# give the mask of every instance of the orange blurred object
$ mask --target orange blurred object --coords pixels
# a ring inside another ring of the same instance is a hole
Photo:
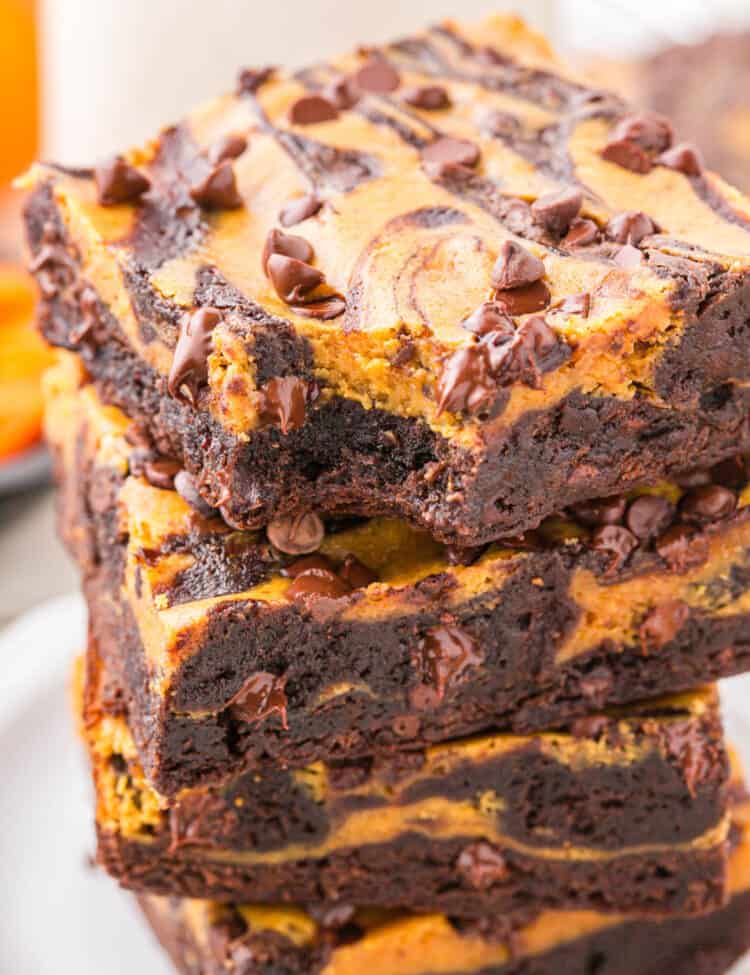
[[[31,277],[18,268],[10,265],[0,265],[0,345],[4,353],[0,357],[0,461],[21,451],[40,440],[42,415],[41,375],[52,360],[52,354],[35,330],[34,323],[35,290]]]
[[[0,154],[0,185],[6,186],[32,162],[38,150],[39,112],[36,31],[36,0],[0,0],[0,105],[3,121],[3,136]]]

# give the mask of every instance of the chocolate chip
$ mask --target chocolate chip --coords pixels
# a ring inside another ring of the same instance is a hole
[[[274,76],[276,68],[267,66],[262,68],[246,68],[241,71],[238,77],[237,89],[239,94],[254,94],[258,91],[260,87]]]
[[[542,311],[548,307],[551,300],[551,295],[548,287],[542,280],[529,285],[497,292],[495,296],[495,302],[502,311],[509,316],[518,317]]]
[[[379,581],[378,575],[361,562],[354,556],[350,554],[346,556],[344,562],[337,572],[340,578],[353,589],[364,588],[375,582]]]
[[[333,295],[322,299],[300,305],[295,304],[290,306],[292,311],[296,314],[304,317],[322,320],[331,320],[336,318],[343,314],[346,310],[346,303],[344,298],[339,295]]]
[[[639,629],[639,636],[644,654],[658,651],[674,639],[689,617],[691,608],[683,601],[675,598],[652,609],[644,618]]]
[[[312,512],[295,515],[280,517],[270,522],[266,529],[267,536],[272,545],[281,552],[294,555],[305,554],[316,551],[320,546],[326,533],[322,520]]]
[[[628,508],[626,519],[626,524],[629,529],[640,541],[647,542],[662,534],[671,524],[675,515],[674,505],[664,497],[652,495],[644,495],[635,499]]]
[[[227,209],[235,209],[243,206],[243,200],[238,190],[234,170],[232,164],[228,159],[214,167],[206,177],[190,188],[190,196],[197,204],[206,209],[212,210]]]
[[[419,733],[421,726],[421,719],[416,715],[404,715],[395,717],[392,721],[391,726],[394,734],[403,739],[415,739]]]
[[[570,248],[581,247],[594,243],[598,240],[599,233],[599,229],[596,223],[590,219],[576,218],[571,223],[568,232],[562,241],[563,245]]]
[[[507,879],[509,875],[508,867],[501,853],[488,843],[484,842],[478,842],[465,848],[459,856],[456,865],[458,872],[471,887],[480,890],[487,890]]]
[[[278,424],[283,435],[303,426],[306,418],[306,406],[309,389],[308,383],[298,377],[290,376],[288,377],[276,377],[264,385],[260,391],[262,399],[259,413],[263,422]]]
[[[207,382],[208,370],[208,358],[212,349],[212,332],[222,319],[221,313],[217,308],[203,307],[192,313],[187,313],[181,317],[179,335],[168,379],[168,392],[174,398],[188,401],[195,406],[199,387]],[[187,388],[187,398],[183,393]]]
[[[437,410],[438,416],[445,411],[475,413],[486,407],[496,393],[496,387],[488,373],[488,362],[485,350],[476,344],[459,350],[450,356],[445,362],[436,386]]]
[[[292,258],[304,263],[309,264],[314,259],[314,250],[307,240],[297,235],[286,234],[279,229],[272,229],[266,238],[262,255],[262,266],[264,271],[268,276],[268,261],[272,254],[276,254]]]
[[[659,164],[689,176],[701,176],[705,168],[703,157],[696,145],[688,143],[681,143],[660,154],[657,160]]]
[[[252,723],[264,721],[272,715],[277,714],[284,729],[288,729],[287,711],[288,703],[285,691],[286,677],[278,677],[270,673],[261,671],[252,675],[247,679],[238,693],[230,700],[228,707],[232,717],[243,722]]]
[[[711,470],[706,468],[694,468],[693,470],[681,472],[674,477],[675,482],[681,487],[686,490],[706,485],[713,483],[713,478]]]
[[[625,140],[638,146],[649,153],[662,153],[672,145],[673,137],[673,128],[669,119],[655,112],[643,112],[643,113],[627,115],[618,122],[612,134],[613,140]]]
[[[335,572],[335,568],[332,562],[325,556],[318,553],[298,559],[287,565],[281,570],[281,574],[286,577],[293,579],[304,572],[313,569],[320,569]]]
[[[442,700],[446,692],[460,683],[475,669],[484,662],[484,654],[472,636],[457,626],[448,624],[434,627],[425,634],[414,656],[414,661],[421,683],[434,691],[438,700]]]
[[[186,470],[180,470],[174,477],[174,487],[178,494],[201,516],[205,518],[217,517],[218,511],[210,505],[203,499],[198,490],[194,479]]]
[[[456,168],[471,168],[477,165],[480,155],[478,147],[471,141],[444,136],[436,139],[421,150],[421,157],[427,173],[432,179],[440,179]]]
[[[624,565],[630,555],[638,545],[637,539],[628,529],[615,525],[604,525],[595,531],[591,540],[591,547],[595,550],[610,554],[610,559],[606,574],[612,574]]]
[[[650,156],[639,146],[626,140],[614,140],[607,143],[600,153],[605,160],[631,171],[642,174],[650,172],[653,166]]]
[[[407,89],[403,94],[404,101],[417,108],[428,111],[445,109],[451,107],[451,101],[447,89],[442,86],[436,85],[429,85]]]
[[[640,266],[643,261],[643,254],[638,248],[630,244],[624,244],[617,252],[613,258],[613,262],[620,267],[627,270],[631,270]]]
[[[476,309],[471,315],[461,322],[461,326],[468,331],[481,336],[491,332],[511,337],[515,332],[515,326],[512,320],[501,308],[496,302],[485,302]]]
[[[517,117],[508,112],[497,110],[491,110],[484,114],[481,122],[483,130],[492,136],[500,138],[510,138],[515,136],[520,132],[521,124]]]
[[[547,323],[543,317],[535,316],[529,318],[520,325],[511,339],[498,341],[491,333],[483,339],[491,374],[499,384],[505,386],[520,382],[532,388],[539,388],[542,374],[558,366],[568,357],[569,347]]]
[[[616,496],[608,498],[584,501],[574,505],[569,509],[574,519],[585,526],[592,528],[608,525],[616,525],[621,523],[626,511],[627,503],[626,499],[620,496]]]
[[[531,211],[535,221],[557,236],[562,236],[566,234],[572,222],[579,214],[583,201],[583,196],[580,190],[571,187],[562,189],[540,197],[531,206]]]
[[[295,600],[319,597],[334,599],[341,598],[351,593],[351,587],[335,573],[329,570],[313,568],[299,574],[285,592],[285,597],[289,600]]]
[[[181,465],[175,460],[168,458],[160,458],[152,460],[146,460],[143,465],[143,475],[150,484],[155,487],[164,490],[169,490],[173,489],[175,476],[181,469]]]
[[[679,573],[685,572],[701,565],[707,560],[709,553],[708,540],[702,535],[685,525],[677,525],[669,529],[657,539],[655,546],[656,550],[672,571]]]
[[[491,282],[493,287],[502,291],[510,289],[514,289],[537,282],[545,275],[544,262],[513,240],[506,240],[502,245],[491,274]]]
[[[716,464],[711,470],[711,478],[716,483],[739,491],[747,485],[749,475],[747,458],[743,456],[736,456]]]
[[[584,318],[589,317],[591,306],[591,295],[587,292],[577,294],[568,296],[552,306],[552,310],[561,312],[569,315],[576,314]]]
[[[281,299],[288,304],[303,303],[306,297],[324,282],[325,276],[319,270],[300,260],[279,254],[271,254],[268,259],[266,269],[274,288]]]
[[[311,125],[336,120],[340,114],[334,104],[322,95],[311,94],[300,97],[291,107],[289,115],[291,123],[299,125]]]
[[[614,216],[608,223],[606,229],[609,238],[617,243],[624,244],[638,245],[643,238],[655,232],[656,228],[652,220],[644,213],[640,211],[627,211]]]
[[[359,100],[360,94],[351,78],[343,77],[333,80],[324,90],[322,95],[326,98],[340,110],[347,110],[353,107]]]
[[[736,509],[737,501],[736,495],[729,488],[714,484],[692,489],[680,502],[680,512],[684,520],[698,524],[705,524],[724,519],[732,515]]]
[[[353,82],[360,91],[378,94],[385,94],[395,91],[401,84],[400,74],[383,58],[375,56],[369,59],[353,76]]]
[[[684,778],[687,789],[691,797],[695,798],[698,785],[706,780],[715,773],[716,750],[710,745],[694,720],[668,722],[664,727],[662,732],[665,742],[667,754],[678,762]]]
[[[248,141],[246,137],[237,133],[231,133],[221,137],[212,144],[209,149],[207,155],[210,162],[215,165],[224,161],[238,158],[245,152],[248,146]]]
[[[133,201],[138,199],[151,188],[151,181],[137,169],[125,161],[122,156],[117,156],[97,167],[94,172],[98,203],[103,206],[115,205]]]
[[[317,214],[323,205],[323,201],[318,198],[314,193],[311,193],[289,201],[282,209],[279,214],[279,220],[283,227],[287,227],[295,225]]]

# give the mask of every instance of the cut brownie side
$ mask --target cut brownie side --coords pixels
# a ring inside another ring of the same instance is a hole
[[[317,510],[330,515],[398,515],[453,543],[471,546],[524,531],[571,504],[657,481],[687,467],[712,464],[750,445],[749,407],[750,225],[747,202],[678,146],[666,119],[632,114],[620,100],[588,89],[558,66],[543,43],[512,19],[497,18],[478,30],[445,25],[378,51],[370,50],[290,76],[270,72],[190,116],[144,149],[90,174],[39,165],[26,181],[35,190],[26,209],[32,260],[43,294],[41,327],[51,342],[79,351],[104,396],[144,423],[153,437],[195,476],[200,494],[238,528],[257,528],[282,515]],[[373,64],[388,71],[389,88],[373,87]]]
[[[147,784],[126,721],[108,701],[109,683],[93,644],[89,649],[85,724],[96,784],[99,860],[126,886],[157,893],[240,901],[357,904],[441,911],[476,918],[491,910],[512,924],[542,907],[585,907],[659,915],[702,913],[722,904],[728,818],[728,765],[715,690],[708,690],[582,720],[569,732],[469,738],[412,752],[395,752],[349,762],[318,762],[304,768],[249,772],[221,786],[185,790],[170,803]]]
[[[466,922],[442,915],[410,916],[349,908],[308,913],[291,907],[236,906],[143,895],[138,900],[153,930],[181,973],[212,975],[357,975],[364,970],[374,975],[616,975],[662,975],[669,970],[682,975],[722,975],[750,946],[750,846],[747,829],[747,803],[737,806],[735,844],[730,863],[731,899],[726,907],[703,918],[660,922],[588,911],[542,912],[506,939],[495,930],[496,915],[490,912],[479,922]]]
[[[57,458],[62,533],[83,567],[93,635],[128,714],[146,773],[160,791],[170,794],[205,780],[278,763],[297,766],[441,741],[491,728],[521,732],[556,727],[601,708],[696,686],[749,667],[750,527],[746,468],[742,460],[691,475],[694,488],[663,484],[657,493],[609,500],[549,521],[516,543],[471,553],[453,551],[395,520],[328,523],[309,518],[293,532],[237,533],[204,507],[177,465],[158,455],[118,409],[102,406],[91,386],[80,387],[75,359],[69,356],[49,379],[48,435]],[[288,555],[276,546],[305,548],[309,554]]]

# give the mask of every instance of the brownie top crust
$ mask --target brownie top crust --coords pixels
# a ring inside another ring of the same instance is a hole
[[[745,282],[750,259],[748,201],[703,167],[694,150],[678,144],[665,118],[634,114],[617,98],[588,88],[556,61],[545,42],[514,18],[496,17],[475,28],[448,23],[382,48],[367,48],[290,76],[278,71],[243,71],[236,91],[203,107],[144,147],[89,172],[38,164],[24,182],[54,200],[54,217],[32,231],[33,265],[44,291],[60,290],[48,270],[63,259],[76,268],[78,288],[91,287],[143,361],[165,379],[174,398],[202,406],[223,429],[241,438],[271,425],[286,433],[304,424],[306,414],[336,397],[415,420],[461,450],[481,449],[524,415],[560,402],[574,389],[597,396],[662,398],[657,373],[662,355],[677,344],[695,309]],[[94,325],[82,323],[79,340],[89,341]]]

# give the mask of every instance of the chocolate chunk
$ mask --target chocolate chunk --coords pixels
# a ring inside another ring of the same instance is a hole
[[[655,549],[673,572],[682,573],[702,565],[707,559],[709,555],[709,549],[708,540],[702,535],[685,525],[677,525],[669,529],[656,540]]]
[[[726,518],[732,515],[736,509],[737,499],[733,491],[725,487],[716,484],[712,484],[692,489],[680,502],[680,512],[684,520],[698,524],[706,524]]]
[[[606,230],[610,239],[621,244],[629,244],[637,246],[643,238],[656,232],[656,228],[651,218],[641,211],[627,211],[617,215],[611,219],[607,225]]]
[[[641,541],[648,542],[662,534],[671,524],[675,515],[674,505],[664,497],[652,495],[644,495],[635,499],[630,505],[627,512],[626,521],[627,528]]]
[[[477,165],[480,155],[478,147],[471,141],[444,136],[436,139],[421,150],[421,157],[427,173],[432,179],[440,179],[456,168],[470,168]]]
[[[314,193],[311,193],[289,201],[282,209],[279,214],[279,220],[283,227],[287,227],[295,225],[317,214],[323,205],[323,201],[318,198]]]
[[[408,89],[403,94],[404,101],[417,108],[428,111],[445,109],[451,107],[451,101],[447,89],[442,86],[436,85],[428,85]]]
[[[532,284],[540,280],[545,274],[544,262],[531,253],[524,247],[512,240],[506,240],[501,247],[500,252],[491,273],[491,282],[493,287],[502,291],[513,289]]]
[[[702,155],[698,147],[690,143],[683,142],[660,154],[656,161],[660,164],[689,176],[702,176],[705,166]]]
[[[198,491],[194,478],[186,470],[180,470],[174,477],[174,487],[177,492],[201,517],[206,518],[216,517],[218,514],[217,510],[207,503],[202,497]]]
[[[550,305],[551,295],[548,287],[542,280],[529,285],[497,292],[495,296],[495,302],[506,315],[517,317],[542,311]]]
[[[282,568],[282,575],[293,579],[304,572],[313,569],[320,569],[335,572],[335,568],[332,562],[325,556],[318,553],[298,559]]]
[[[207,154],[209,160],[214,166],[224,161],[235,159],[242,155],[246,150],[248,146],[248,141],[246,137],[238,133],[230,133],[216,140],[210,147]]]
[[[511,339],[498,341],[487,336],[483,341],[486,345],[486,352],[491,374],[498,383],[505,386],[520,382],[532,388],[539,388],[542,374],[554,368],[567,358],[570,350],[542,316],[530,317],[520,325]]]
[[[181,469],[181,465],[176,460],[169,458],[160,458],[152,460],[146,460],[142,467],[143,475],[150,484],[157,488],[165,490],[170,490],[174,488],[174,478]]]
[[[305,298],[324,282],[325,278],[322,272],[300,260],[279,254],[271,254],[266,265],[267,272],[276,291],[280,298],[288,304],[303,303]]]
[[[456,865],[457,871],[472,888],[480,890],[488,890],[497,884],[501,883],[509,877],[509,870],[501,853],[488,843],[484,842],[478,842],[465,848],[459,856]]]
[[[237,90],[239,94],[254,94],[258,91],[260,87],[274,76],[276,68],[267,66],[262,68],[246,68],[241,71],[238,77]]]
[[[655,112],[643,112],[643,113],[627,115],[618,122],[612,134],[612,138],[616,140],[625,140],[636,145],[650,153],[662,153],[672,145],[673,137],[673,128],[669,119]]]
[[[266,529],[268,539],[276,549],[287,554],[297,555],[310,553],[316,551],[322,543],[325,533],[323,521],[315,514],[310,512],[296,515],[280,517],[269,523]]]
[[[94,172],[98,203],[103,206],[115,205],[135,201],[151,188],[151,181],[137,169],[125,161],[122,156],[117,156],[97,167]]]
[[[531,211],[535,221],[557,236],[563,237],[567,232],[572,222],[579,214],[583,201],[583,196],[580,190],[570,187],[547,194],[537,199],[531,206]]]
[[[261,671],[254,674],[247,679],[240,690],[230,701],[228,705],[232,717],[243,722],[252,723],[264,721],[272,715],[277,714],[285,731],[288,727],[287,714],[288,701],[285,692],[286,677],[278,677],[270,673]]]
[[[467,318],[461,322],[461,326],[468,331],[481,336],[491,333],[496,333],[510,338],[515,332],[515,326],[512,320],[496,302],[486,302],[481,305]]]
[[[290,306],[292,311],[296,314],[304,317],[322,320],[331,320],[340,316],[346,311],[346,303],[344,298],[339,295],[333,295],[317,301],[311,302],[300,305],[295,304]]]
[[[352,79],[347,77],[340,77],[328,85],[323,92],[324,97],[326,98],[340,110],[347,110],[353,107],[359,100],[361,94],[357,89]]]
[[[651,171],[653,167],[651,158],[640,146],[626,140],[614,140],[607,143],[600,153],[604,159],[636,173],[645,174]]]
[[[338,109],[331,101],[321,95],[311,94],[300,97],[291,107],[289,115],[291,123],[299,125],[305,125],[316,124],[336,120],[339,115]]]
[[[488,373],[488,362],[485,349],[476,344],[459,350],[450,356],[445,362],[436,386],[437,410],[438,416],[445,411],[475,413],[486,407],[496,393],[496,387]]]
[[[561,312],[569,315],[576,314],[584,318],[589,317],[591,306],[591,295],[587,292],[577,294],[568,296],[552,306],[552,310]]]
[[[593,528],[609,525],[616,525],[621,523],[626,511],[627,503],[626,499],[620,496],[581,502],[572,506],[569,510],[575,520],[581,524]]]
[[[285,596],[288,600],[295,600],[319,597],[338,599],[351,593],[351,587],[335,573],[326,569],[313,568],[300,573],[286,591]]]
[[[218,309],[207,306],[199,309],[191,314],[187,313],[181,317],[179,335],[168,379],[168,392],[175,399],[185,399],[184,388],[188,389],[186,400],[195,405],[199,388],[207,381],[208,371],[208,358],[212,349],[212,334],[215,327],[222,319],[221,313]]]
[[[304,263],[309,264],[314,259],[314,250],[307,240],[297,235],[286,234],[278,229],[272,229],[266,238],[262,255],[262,267],[268,276],[268,261],[272,254],[276,254],[292,258]]]
[[[638,248],[630,244],[624,244],[615,255],[613,259],[614,263],[623,269],[630,270],[637,268],[643,263],[643,254]]]
[[[262,404],[259,411],[263,422],[278,424],[283,435],[304,425],[306,414],[306,406],[309,389],[308,383],[296,376],[274,378],[264,385],[260,391],[262,398]]]
[[[397,90],[401,83],[400,75],[383,57],[373,56],[353,75],[353,82],[360,91],[377,94],[386,94]]]
[[[624,565],[630,555],[638,545],[637,539],[628,529],[615,525],[604,525],[596,530],[592,536],[591,547],[595,550],[610,554],[610,559],[606,574],[612,574]]]
[[[484,660],[484,655],[476,641],[467,632],[452,624],[435,626],[423,638],[415,654],[415,664],[420,681],[435,693],[438,702],[444,698],[446,691],[456,686],[473,670],[480,666]]]
[[[232,164],[228,159],[214,167],[209,174],[190,189],[190,195],[193,200],[202,207],[209,210],[230,209],[235,209],[243,206],[243,200],[238,190],[234,170]]]
[[[590,219],[576,218],[571,223],[568,231],[561,243],[565,246],[571,248],[587,246],[597,241],[599,234],[599,229],[596,223]]]
[[[639,629],[639,637],[645,654],[658,651],[674,639],[689,617],[691,608],[683,601],[678,599],[674,599],[653,608],[645,617]]]
[[[337,574],[343,581],[353,589],[364,588],[375,582],[379,581],[378,575],[361,562],[354,556],[350,554],[345,559]]]
[[[707,746],[706,740],[700,737],[694,722],[682,721],[667,723],[663,730],[667,754],[679,763],[688,791],[692,797],[695,797],[698,785],[709,778],[715,769],[715,750]]]

